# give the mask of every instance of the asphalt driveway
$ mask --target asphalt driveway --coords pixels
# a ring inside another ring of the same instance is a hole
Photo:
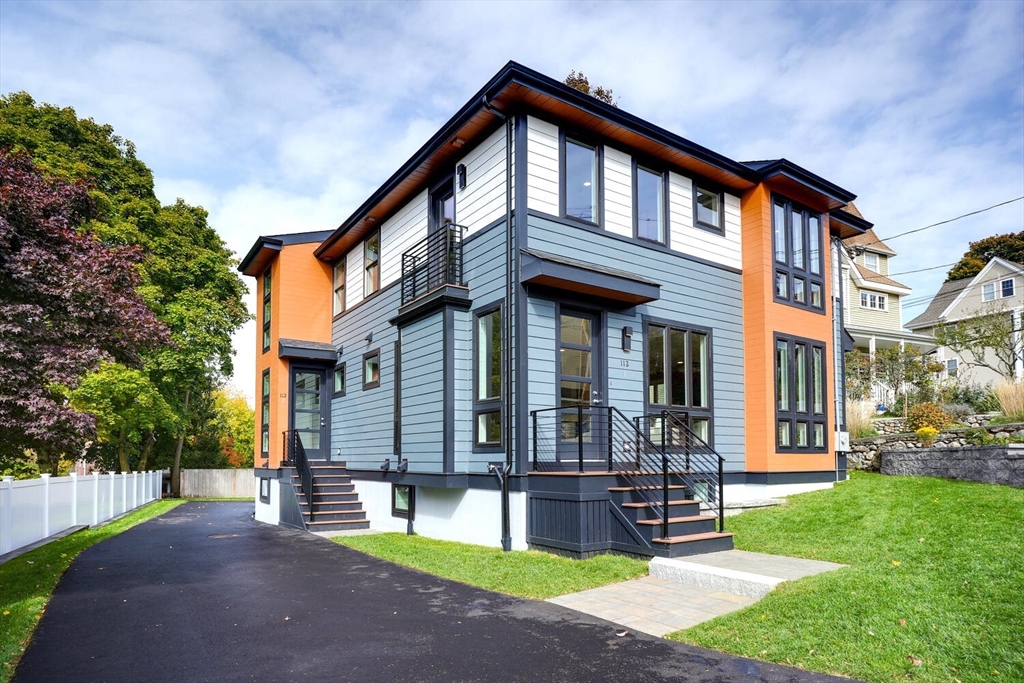
[[[616,625],[547,602],[523,600],[445,580],[381,560],[302,532],[253,522],[250,503],[189,503],[82,552],[59,584],[15,675],[16,683],[48,681],[176,681],[645,681],[836,681],[845,680],[737,658],[636,633],[618,638]]]

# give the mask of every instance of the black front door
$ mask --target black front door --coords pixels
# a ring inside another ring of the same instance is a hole
[[[605,421],[604,411],[599,408],[604,374],[600,341],[600,318],[596,314],[562,308],[558,317],[558,382],[560,414],[560,441],[558,451],[559,461],[578,461],[581,453],[584,460],[606,460],[606,450],[603,446],[605,430],[601,428]]]
[[[327,404],[324,393],[326,386],[326,369],[300,368],[292,368],[291,406],[291,428],[296,430],[309,460],[326,460],[328,455],[326,438]]]

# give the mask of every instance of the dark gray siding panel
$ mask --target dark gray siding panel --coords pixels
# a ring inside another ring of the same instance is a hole
[[[743,358],[741,276],[737,273],[610,237],[595,231],[572,227],[536,216],[530,216],[530,249],[578,259],[602,266],[635,272],[661,284],[661,299],[623,311],[607,313],[608,365],[608,402],[630,416],[643,412],[645,390],[643,316],[712,329],[713,366],[714,446],[726,460],[726,470],[739,472],[745,468],[744,443]],[[543,300],[530,298],[529,359],[530,410],[554,406],[554,306]],[[621,328],[627,325],[633,327],[632,351],[621,350]]]
[[[404,328],[402,332],[403,382],[401,395],[402,413],[402,457],[409,459],[409,472],[430,472],[435,473],[443,471],[443,410],[444,404],[443,313],[437,312]]]

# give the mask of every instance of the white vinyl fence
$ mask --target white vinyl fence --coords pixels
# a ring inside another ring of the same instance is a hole
[[[96,525],[161,497],[162,472],[157,471],[117,474],[94,474],[82,476],[53,477],[44,473],[40,479],[14,481],[12,477],[4,477],[0,483],[0,556],[77,525]]]

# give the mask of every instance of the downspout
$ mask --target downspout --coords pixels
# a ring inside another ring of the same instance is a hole
[[[838,276],[836,280],[838,284],[838,300],[833,299],[833,319],[839,321],[838,330],[833,343],[837,346],[839,361],[836,371],[841,373],[842,382],[836,382],[835,401],[835,432],[846,431],[847,418],[846,413],[846,396],[845,392],[846,374],[845,352],[843,346],[845,331],[845,296],[842,270],[845,247],[839,239],[833,237],[832,244],[836,253],[835,260],[835,266],[838,270]],[[837,448],[835,460],[836,467],[835,482],[839,483],[839,453]],[[835,315],[838,306],[838,317]]]
[[[502,433],[505,446],[505,464],[502,472],[497,472],[495,468],[489,468],[498,475],[501,488],[501,525],[502,531],[501,544],[503,551],[508,552],[511,548],[509,475],[513,466],[513,454],[512,435],[513,411],[511,334],[513,313],[512,299],[513,291],[512,189],[512,152],[513,120],[492,105],[485,94],[482,98],[482,105],[505,122],[506,134],[506,214],[505,247],[506,268],[505,279],[505,302],[501,334],[504,364],[502,383],[504,409],[502,413],[503,423]]]

